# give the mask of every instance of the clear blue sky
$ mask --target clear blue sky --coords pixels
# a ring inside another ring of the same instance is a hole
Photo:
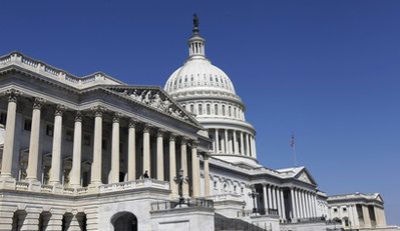
[[[291,166],[293,162],[289,144],[291,131],[295,130],[297,136],[298,158],[301,165],[306,165],[318,182],[320,189],[332,195],[353,192],[381,192],[385,200],[386,212],[389,223],[400,224],[400,103],[400,26],[400,1],[319,1],[184,1],[2,1],[0,9],[0,54],[16,50],[78,75],[86,75],[96,71],[103,71],[130,84],[153,85],[163,85],[171,73],[183,63],[187,56],[187,39],[191,32],[193,12],[199,14],[201,32],[207,41],[207,56],[229,75],[247,106],[247,118],[257,129],[259,161],[269,167],[278,168]]]

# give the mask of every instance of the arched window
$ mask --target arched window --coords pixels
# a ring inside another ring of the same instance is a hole
[[[202,104],[199,104],[198,107],[198,115],[202,115],[203,113],[203,112],[202,109],[203,111]]]
[[[190,112],[193,113],[194,113],[194,105],[192,103],[190,106]]]
[[[222,116],[225,116],[225,105],[222,105]]]
[[[235,119],[237,115],[236,111],[237,109],[238,108],[234,107],[234,117]]]
[[[138,224],[137,219],[135,215],[129,212],[119,212],[112,217],[111,222],[114,227],[114,230],[133,231],[137,231],[138,229]]]
[[[218,112],[218,104],[215,104],[214,107],[214,114],[216,115],[220,114]]]
[[[228,116],[231,117],[232,115],[231,106],[229,106],[228,109]]]
[[[210,115],[211,113],[211,108],[210,104],[207,104],[206,108],[207,107],[206,109],[207,111],[207,115]]]

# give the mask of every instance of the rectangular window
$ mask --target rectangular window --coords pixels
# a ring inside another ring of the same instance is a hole
[[[73,141],[73,130],[69,129],[67,129],[66,132],[66,140],[69,141]]]
[[[46,126],[46,135],[49,136],[53,136],[54,126],[49,124],[47,125]]]
[[[89,135],[84,135],[83,138],[83,144],[87,146],[90,146],[91,144],[91,136]]]
[[[24,122],[24,130],[29,131],[31,131],[31,126],[32,122],[31,119],[25,119]]]
[[[5,127],[6,123],[7,114],[3,112],[1,112],[0,115],[0,124],[3,124]]]
[[[102,139],[102,148],[103,150],[107,150],[107,140],[106,139]]]

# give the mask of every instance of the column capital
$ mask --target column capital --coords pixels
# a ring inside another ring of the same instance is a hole
[[[82,122],[83,118],[83,113],[80,111],[76,111],[74,117],[75,122]]]
[[[115,112],[112,116],[112,119],[113,123],[119,123],[121,118],[122,116],[123,118],[123,114],[119,112]]]
[[[157,130],[157,137],[163,137],[166,131],[165,129],[160,128],[158,129]]]
[[[63,105],[58,104],[57,106],[56,104],[55,115],[56,116],[62,116],[63,113],[66,109],[67,108]]]
[[[173,133],[170,133],[169,136],[169,140],[171,141],[175,141],[176,140],[177,134]]]
[[[46,100],[42,98],[38,97],[34,97],[33,102],[33,109],[39,109],[39,111],[44,104],[45,104]]]
[[[8,97],[8,101],[11,102],[16,102],[18,97],[22,95],[22,94],[19,90],[13,89],[9,89],[3,94],[6,95]]]
[[[182,145],[186,145],[188,140],[187,138],[182,136],[181,138],[180,136],[181,143]]]
[[[128,124],[129,128],[135,128],[138,122],[139,121],[133,118],[129,118]]]
[[[194,140],[191,141],[192,148],[198,148],[199,142],[200,141]]]
[[[92,106],[91,111],[94,113],[95,117],[102,117],[104,112],[106,111],[106,108],[102,106],[98,105],[93,107]]]
[[[149,124],[145,123],[143,128],[143,132],[147,132],[147,133],[151,131],[149,130],[153,127]]]

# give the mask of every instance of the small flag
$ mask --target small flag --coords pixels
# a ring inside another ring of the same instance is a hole
[[[293,148],[295,147],[295,138],[294,133],[292,133],[290,146]]]

